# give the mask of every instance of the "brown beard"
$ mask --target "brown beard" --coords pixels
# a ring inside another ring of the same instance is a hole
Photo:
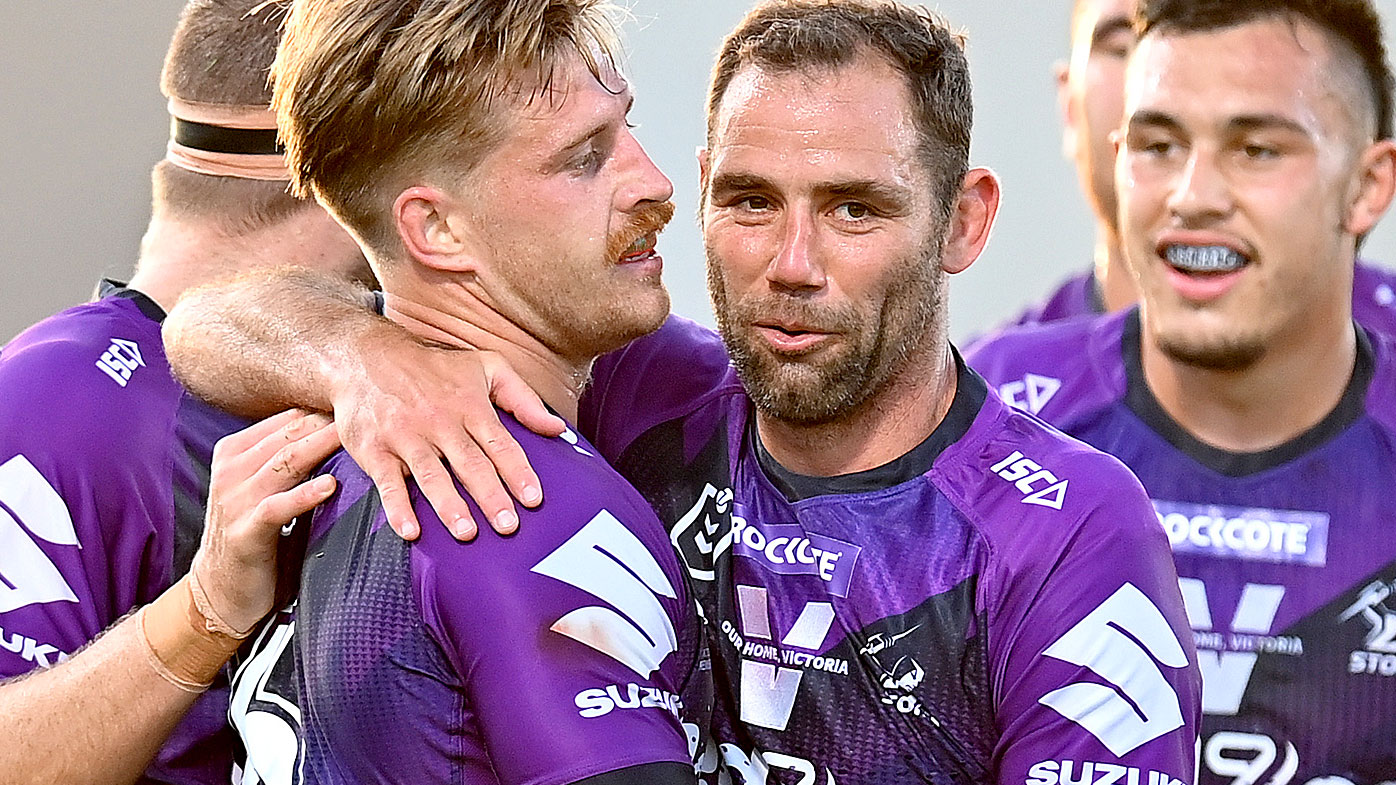
[[[1213,371],[1232,372],[1246,370],[1260,360],[1264,353],[1264,347],[1260,342],[1239,340],[1223,341],[1209,345],[1199,345],[1176,341],[1162,335],[1157,338],[1157,347],[1169,359],[1187,366]]]
[[[903,273],[890,281],[878,310],[862,314],[852,305],[816,305],[796,294],[771,291],[759,297],[732,303],[719,270],[721,264],[708,252],[708,283],[719,331],[746,391],[760,411],[780,421],[800,425],[821,425],[845,419],[869,401],[905,365],[911,355],[930,341],[932,332],[945,318],[945,275],[939,271],[939,245],[919,249],[913,258],[905,260]],[[747,328],[758,319],[786,320],[836,334],[838,345],[817,351],[810,357],[781,358],[763,349]]]

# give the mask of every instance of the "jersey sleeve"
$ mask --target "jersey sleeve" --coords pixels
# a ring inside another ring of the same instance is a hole
[[[51,329],[37,339],[16,339],[0,357],[0,678],[59,663],[136,606],[154,598],[168,583],[171,566],[170,429],[178,391],[164,364],[157,326],[93,318],[74,320],[73,331]]]
[[[1174,568],[1165,536],[1139,482],[1111,457],[1097,454],[1078,457],[1056,472],[1066,480],[1067,505],[1084,504],[1076,524],[1052,533],[1047,519],[1058,512],[1043,507],[1024,514],[1022,524],[998,545],[1000,567],[989,590],[995,599],[987,610],[992,676],[998,700],[1001,735],[996,753],[1000,783],[1039,785],[1110,781],[1171,785],[1193,783],[1196,735],[1200,719],[1200,676]]]
[[[637,536],[633,529],[644,512],[624,501],[602,504],[554,494],[548,511],[526,514],[518,533],[509,539],[484,537],[466,546],[451,542],[443,527],[424,522],[422,547],[414,549],[414,566],[423,616],[464,684],[469,723],[478,730],[499,782],[509,785],[558,785],[646,764],[691,762],[689,740],[681,721],[682,692],[692,669],[679,645],[683,625],[697,624],[672,552],[662,538]]]

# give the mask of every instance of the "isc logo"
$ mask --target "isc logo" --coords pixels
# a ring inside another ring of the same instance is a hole
[[[1006,481],[1013,482],[1016,488],[1025,495],[1021,503],[1048,507],[1058,510],[1062,508],[1068,484],[1068,480],[1060,480],[1050,471],[1031,459],[1025,457],[1019,450],[1012,453],[989,469]]]
[[[122,388],[127,386],[135,370],[146,365],[137,343],[125,339],[115,338],[109,347],[95,363],[96,367],[106,374]]]

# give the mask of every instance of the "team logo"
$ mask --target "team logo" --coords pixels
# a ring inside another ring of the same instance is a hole
[[[532,568],[533,572],[567,583],[605,602],[608,606],[587,606],[573,610],[554,622],[550,629],[586,645],[624,664],[642,678],[648,678],[677,647],[676,631],[659,598],[677,599],[675,590],[651,551],[609,512],[603,509],[583,528]]]
[[[39,546],[36,540],[59,546],[80,547],[72,517],[61,496],[25,456],[17,455],[0,465],[0,614],[33,604],[65,601],[74,603],[79,600],[54,563]]]
[[[1068,480],[1060,480],[1051,472],[1019,451],[1015,451],[989,469],[1001,478],[1014,484],[1015,488],[1025,495],[1021,503],[1047,507],[1058,510],[1062,509],[1068,485]]]
[[[879,632],[871,635],[859,651],[878,675],[882,694],[879,700],[902,714],[922,716],[924,708],[916,693],[924,680],[926,674],[923,666],[911,655],[891,651],[898,643],[918,630],[920,624],[899,633],[893,634]]]
[[[96,367],[108,376],[122,388],[126,387],[136,369],[146,366],[137,343],[116,337],[95,363]]]
[[[732,550],[734,555],[752,559],[774,573],[785,575],[809,575],[818,577],[827,584],[826,590],[835,596],[846,597],[849,591],[854,568],[861,551],[860,546],[805,531],[799,524],[763,524],[752,522],[735,513],[732,517]]]
[[[733,491],[729,488],[718,489],[707,483],[694,505],[675,523],[670,532],[671,542],[680,555],[691,576],[696,579],[706,581],[715,580],[714,566],[717,559],[731,544],[733,535],[731,516],[733,501]]]
[[[1325,513],[1207,505],[1154,500],[1154,507],[1175,553],[1193,553],[1228,558],[1323,567],[1326,562],[1326,551],[1329,516]]]
[[[998,389],[999,396],[1010,405],[1035,415],[1039,414],[1061,388],[1061,380],[1028,372],[1021,380],[1004,383]]]
[[[1339,622],[1348,622],[1354,619],[1360,619],[1367,629],[1362,650],[1354,650],[1350,655],[1349,671],[1354,674],[1363,673],[1390,676],[1396,675],[1396,613],[1390,609],[1389,602],[1396,589],[1396,580],[1388,581],[1374,581],[1361,590],[1358,599],[1340,614]]]

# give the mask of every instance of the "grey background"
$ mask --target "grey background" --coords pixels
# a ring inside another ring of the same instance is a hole
[[[158,90],[159,67],[181,3],[177,0],[114,3],[109,0],[72,0],[66,3],[8,2],[0,36],[0,78],[4,125],[0,156],[0,237],[4,238],[0,278],[7,305],[0,312],[0,342],[54,310],[88,299],[99,276],[129,277],[149,209],[148,168],[162,155],[168,122]],[[1071,166],[1060,153],[1060,130],[1051,67],[1067,50],[1068,0],[941,0],[927,3],[969,34],[977,112],[973,163],[995,168],[1005,184],[1005,199],[989,248],[970,270],[952,279],[952,330],[958,338],[982,330],[1046,293],[1057,279],[1089,263],[1092,227]],[[695,150],[703,139],[703,99],[710,61],[721,39],[750,5],[749,0],[630,0],[636,21],[627,28],[631,74],[638,96],[633,116],[642,142],[675,183],[678,215],[660,243],[667,262],[666,276],[678,312],[710,322],[695,215],[697,202]],[[1396,219],[1388,218],[1369,241],[1366,256],[1396,264]],[[1389,38],[1394,40],[1390,0],[1381,0]]]

